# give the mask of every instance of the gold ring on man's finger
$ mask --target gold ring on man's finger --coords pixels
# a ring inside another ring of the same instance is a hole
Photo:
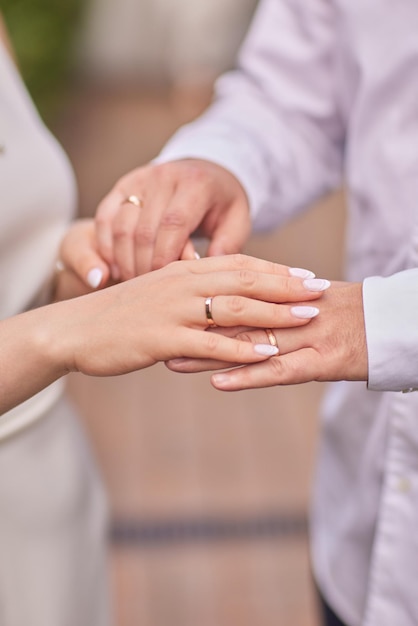
[[[138,208],[142,208],[143,206],[143,201],[137,195],[131,194],[133,195],[128,196],[126,200],[124,201],[127,203],[129,203],[137,207]]]
[[[272,329],[268,328],[266,328],[265,331],[267,335],[269,343],[274,347],[278,348],[278,345],[276,337]]]

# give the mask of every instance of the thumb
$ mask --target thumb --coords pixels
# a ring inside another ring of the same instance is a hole
[[[243,247],[247,240],[251,232],[251,222],[248,208],[241,205],[236,205],[236,207],[222,216],[222,220],[217,225],[213,231],[210,243],[207,252],[207,256],[219,256],[229,254],[233,254],[241,252]]]
[[[74,272],[83,283],[91,289],[96,289],[105,286],[110,277],[110,271],[107,264],[98,253],[96,246],[94,224],[93,220],[79,220],[73,224],[65,236],[60,249],[60,258],[65,268]]]
[[[92,289],[97,289],[106,285],[110,277],[110,272],[108,267],[97,253],[93,251],[89,251],[89,253],[84,253],[77,261],[73,269],[82,281]]]

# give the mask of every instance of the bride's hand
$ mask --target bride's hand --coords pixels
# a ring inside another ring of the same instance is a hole
[[[241,363],[262,361],[276,352],[264,336],[256,346],[233,338],[205,332],[209,324],[206,314],[206,300],[211,295],[212,317],[218,326],[231,327],[243,324],[259,327],[290,327],[306,325],[311,318],[301,316],[298,307],[291,304],[301,301],[317,300],[329,283],[314,279],[306,280],[290,275],[288,267],[240,255],[189,261],[178,261],[164,268],[64,304],[66,313],[58,314],[57,331],[61,339],[48,337],[48,344],[56,347],[67,356],[65,368],[95,375],[114,375],[146,367],[156,362],[178,357],[201,358],[213,358]]]
[[[0,413],[10,409],[71,370],[97,376],[119,375],[147,367],[157,362],[181,357],[195,359],[214,359],[236,363],[255,363],[266,360],[277,352],[264,335],[257,344],[207,332],[211,312],[215,323],[228,328],[244,324],[256,327],[293,327],[309,324],[309,318],[301,316],[297,302],[317,300],[329,285],[327,281],[291,276],[289,268],[260,260],[238,255],[176,262],[162,269],[89,294],[38,308],[0,322],[2,396],[0,400]]]
[[[110,285],[110,271],[107,264],[100,255],[97,246],[94,219],[78,219],[71,224],[63,238],[59,249],[55,287],[53,296],[55,300],[63,300],[85,294],[106,286]]]

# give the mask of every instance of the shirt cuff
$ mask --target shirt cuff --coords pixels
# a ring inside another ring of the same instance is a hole
[[[386,278],[378,277],[370,277],[365,280],[363,286],[363,299],[369,367],[368,389],[382,391],[401,391],[406,392],[418,390],[418,269],[412,269],[398,273]]]

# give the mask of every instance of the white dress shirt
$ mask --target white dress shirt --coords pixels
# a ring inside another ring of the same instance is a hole
[[[312,511],[312,554],[316,579],[327,601],[349,626],[418,626],[418,394],[398,392],[418,385],[418,0],[262,0],[239,57],[237,69],[218,80],[216,100],[204,116],[179,131],[162,152],[160,162],[192,156],[218,162],[236,175],[247,191],[255,226],[264,229],[278,225],[345,180],[348,191],[349,215],[347,231],[347,280],[364,282],[364,304],[369,362],[368,390],[366,384],[343,382],[332,385],[324,403],[320,445]]]

